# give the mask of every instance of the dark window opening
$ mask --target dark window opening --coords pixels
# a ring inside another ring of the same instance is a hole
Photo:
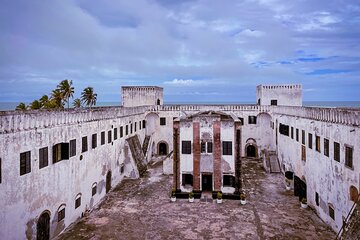
[[[335,215],[334,208],[333,207],[329,205],[329,215],[334,221],[335,219]]]
[[[117,140],[118,136],[117,132],[118,134],[117,129],[117,128],[114,128],[114,140]]]
[[[271,105],[277,105],[277,100],[271,100],[270,106]]]
[[[183,186],[187,185],[191,185],[192,187],[193,183],[193,175],[191,174],[182,174],[182,184]]]
[[[92,187],[92,196],[94,196],[97,192],[97,184],[95,183]]]
[[[232,155],[232,142],[230,141],[223,141],[222,144],[223,155]]]
[[[28,173],[31,172],[31,152],[29,151],[21,153],[20,154],[20,175],[23,175]]]
[[[340,144],[336,142],[334,142],[334,160],[340,162]]]
[[[346,166],[352,169],[353,167],[353,148],[348,146],[345,146],[345,166]]]
[[[240,125],[244,125],[244,118],[239,117],[238,119],[239,119],[241,123],[240,124]]]
[[[304,161],[306,161],[306,148],[303,144],[301,147],[301,159]]]
[[[146,128],[146,120],[143,120],[142,122],[143,128]]]
[[[92,149],[95,149],[97,146],[97,134],[92,134]]]
[[[315,196],[315,201],[317,206],[319,206],[319,195],[316,191]]]
[[[294,139],[294,129],[295,128],[291,127],[291,139]]]
[[[58,222],[59,222],[65,218],[65,208],[61,209],[63,210],[58,211]]]
[[[110,129],[108,132],[108,143],[111,143],[112,139],[112,135],[111,137],[112,134],[112,132]]]
[[[299,129],[296,129],[296,141],[300,142],[299,141]]]
[[[68,157],[72,157],[76,155],[76,139],[72,139],[74,140],[70,140],[70,151],[69,155],[71,155]]]
[[[329,140],[325,138],[324,139],[324,155],[328,157],[329,157]]]
[[[302,130],[302,144],[305,145],[305,130]]]
[[[207,142],[207,151],[208,153],[212,153],[213,151],[213,147],[212,142]]]
[[[125,130],[125,135],[128,135],[128,125],[126,125]]]
[[[53,146],[53,163],[55,163],[64,160],[68,160],[69,158],[69,143],[60,143]]]
[[[308,138],[308,146],[311,150],[313,145],[312,142],[312,135],[313,134],[309,133]]]
[[[139,121],[139,130],[141,130],[141,121]]]
[[[44,148],[39,149],[39,169],[43,168],[47,166],[48,166],[48,147],[44,147]]]
[[[120,172],[121,174],[124,173],[124,165],[121,165]]]
[[[201,153],[206,153],[206,142],[201,142]]]
[[[83,137],[82,138],[82,152],[86,152],[88,149],[88,147],[87,136]]]
[[[251,124],[256,124],[257,117],[255,116],[249,116],[248,119],[248,123]]]
[[[161,117],[160,120],[160,125],[166,125],[166,118],[165,117]]]
[[[121,125],[120,130],[120,138],[124,137],[123,136],[123,127]]]
[[[283,135],[289,136],[289,127],[290,126],[286,125],[280,123],[279,128],[279,133]]]
[[[235,187],[235,177],[231,175],[223,175],[223,186],[226,187]]]
[[[133,124],[130,124],[130,134],[134,133],[133,132]]]
[[[320,144],[320,136],[316,136],[316,151],[321,152],[320,147],[321,149]]]
[[[105,131],[101,132],[101,145],[104,145],[105,143]]]
[[[182,154],[191,154],[191,141],[182,141]]]
[[[75,203],[75,209],[79,207],[80,207],[81,203],[81,196],[80,196],[76,198]]]

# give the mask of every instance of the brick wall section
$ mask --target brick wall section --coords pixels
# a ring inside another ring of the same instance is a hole
[[[214,147],[213,155],[213,159],[214,179],[214,191],[221,191],[222,173],[221,154],[221,122],[216,120],[213,124]]]
[[[193,189],[196,190],[200,190],[200,144],[200,123],[198,122],[193,122]]]
[[[179,122],[175,122],[174,120],[173,127],[173,174],[173,188],[177,189],[175,190],[180,190],[180,158],[179,160],[180,152],[180,139]]]

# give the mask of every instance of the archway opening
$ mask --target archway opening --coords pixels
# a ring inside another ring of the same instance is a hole
[[[164,142],[160,142],[158,146],[158,155],[163,156],[168,154],[168,148],[166,143]]]
[[[43,212],[45,213],[42,213],[38,220],[37,225],[37,235],[36,239],[39,240],[46,240],[50,239],[50,216],[48,212]]]
[[[299,201],[302,201],[303,198],[307,198],[307,187],[306,182],[301,179],[295,175],[294,178],[294,195],[299,197]]]
[[[248,145],[246,149],[246,153],[247,157],[256,157],[256,147],[253,145]]]
[[[160,105],[161,101],[160,103],[160,99],[157,99],[157,105]]]
[[[112,176],[111,171],[108,171],[107,175],[106,176],[106,192],[107,194],[110,190],[111,188],[111,178]]]
[[[359,194],[358,189],[354,186],[350,186],[350,200],[354,202],[356,202],[358,199],[359,198]]]

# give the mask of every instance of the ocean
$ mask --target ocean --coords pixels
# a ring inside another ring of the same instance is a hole
[[[349,108],[347,107],[353,108],[355,107],[360,108],[360,101],[304,101],[302,106],[323,107],[342,107]],[[198,102],[187,103],[183,102],[181,103],[171,102],[165,102],[165,104],[175,105],[178,104],[213,104],[217,105],[222,104],[256,104],[253,102],[237,102],[239,103],[231,102]],[[16,102],[0,102],[0,111],[2,111],[15,110],[16,106],[20,103]],[[96,106],[98,107],[105,106],[121,106],[121,102],[98,102]]]

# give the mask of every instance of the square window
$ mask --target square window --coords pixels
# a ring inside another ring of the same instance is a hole
[[[59,143],[53,146],[53,163],[55,163],[64,160],[68,160],[69,158],[69,143]]]
[[[182,174],[182,184],[183,186],[187,185],[191,185],[192,187],[193,183],[193,175],[191,174]]]
[[[230,141],[223,141],[222,144],[223,155],[232,155],[232,142]]]
[[[231,175],[223,175],[223,186],[226,187],[235,187],[235,177]]]
[[[256,119],[257,121],[256,116],[249,116],[248,119],[248,123],[251,124],[256,124]]]
[[[182,141],[182,154],[191,154],[191,141]]]
[[[277,105],[277,100],[271,100],[270,106],[271,105]]]
[[[48,166],[48,147],[44,147],[44,148],[39,149],[39,169],[40,169],[44,167]]]
[[[31,152],[29,151],[21,153],[20,154],[20,175],[23,175],[28,173],[31,172]]]

